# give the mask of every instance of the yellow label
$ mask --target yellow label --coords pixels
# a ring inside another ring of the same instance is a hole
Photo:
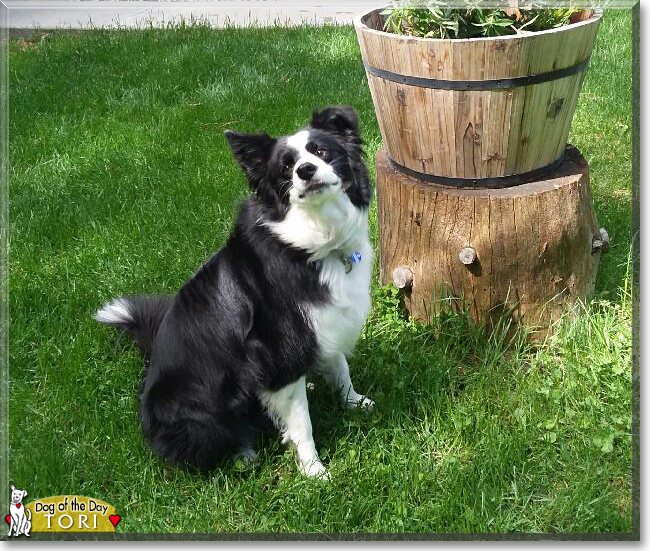
[[[115,508],[106,502],[90,497],[71,495],[64,495],[44,498],[29,503],[24,506],[31,514],[31,532],[115,532],[115,527],[120,520],[116,513]]]

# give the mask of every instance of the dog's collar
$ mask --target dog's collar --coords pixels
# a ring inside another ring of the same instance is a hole
[[[361,262],[362,256],[360,252],[352,252],[348,253],[338,252],[337,255],[338,260],[342,263],[345,269],[345,274],[350,273],[354,265]],[[314,263],[320,270],[323,264],[323,260],[319,260]]]
[[[360,252],[351,252],[346,255],[344,252],[340,254],[339,258],[345,268],[346,274],[350,272],[355,264],[357,264],[361,261],[362,257]]]

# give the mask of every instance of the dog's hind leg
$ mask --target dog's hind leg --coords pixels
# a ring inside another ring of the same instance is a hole
[[[321,462],[317,453],[312,434],[312,427],[310,418],[306,393],[306,381],[304,375],[296,381],[276,391],[262,391],[259,396],[262,403],[278,428],[283,433],[283,442],[289,441],[295,446],[297,459],[300,471],[307,476],[313,476],[328,479],[329,474]]]

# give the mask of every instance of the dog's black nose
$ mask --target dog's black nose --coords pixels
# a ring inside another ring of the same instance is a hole
[[[316,172],[317,168],[314,164],[307,162],[302,164],[297,168],[296,172],[299,177],[303,180],[307,181],[311,179]]]

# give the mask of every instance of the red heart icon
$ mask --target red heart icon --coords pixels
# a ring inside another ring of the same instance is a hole
[[[20,503],[19,503],[15,505],[17,506],[15,507],[20,508],[22,504]]]
[[[119,515],[110,515],[109,518],[110,522],[116,527],[119,522],[120,522],[121,518]]]
[[[5,518],[7,522],[7,523],[11,524],[11,518],[9,514],[8,515],[7,514]]]

